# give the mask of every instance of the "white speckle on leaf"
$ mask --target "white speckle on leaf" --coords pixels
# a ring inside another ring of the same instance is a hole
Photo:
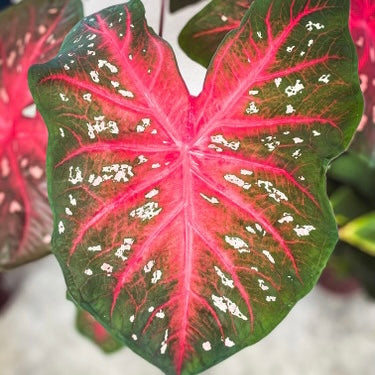
[[[119,134],[119,130],[116,122],[111,120],[106,122],[105,120],[105,116],[94,116],[94,123],[90,122],[86,123],[88,130],[88,135],[90,139],[95,139],[96,135],[108,129],[111,134]]]
[[[274,296],[266,296],[266,301],[269,302],[275,302],[276,301],[276,297]]]
[[[72,165],[69,169],[69,176],[68,181],[72,183],[74,185],[83,181],[82,174],[82,173],[79,167],[74,168]],[[72,174],[75,172],[75,175]]]
[[[114,65],[110,63],[106,60],[103,60],[99,59],[98,62],[98,67],[101,68],[105,66],[109,69],[111,73],[116,73],[118,72],[118,68]]]
[[[220,15],[222,16],[220,17],[223,22],[227,22],[228,19],[229,18],[224,15]]]
[[[70,101],[69,100],[69,99],[65,94],[61,93],[59,93],[59,94],[61,101],[66,102]]]
[[[297,159],[302,155],[301,150],[302,149],[297,149],[294,153],[293,151],[292,157],[296,159]]]
[[[160,351],[162,355],[165,354],[168,344],[167,346],[168,334],[168,330],[167,328],[164,335],[164,339],[161,344]]]
[[[274,82],[277,88],[279,87],[282,81],[282,78],[279,77],[279,78],[274,79]]]
[[[65,137],[65,133],[63,129],[63,128],[60,127],[59,129],[60,135],[63,139]]]
[[[234,288],[234,284],[233,280],[230,279],[223,273],[221,269],[216,266],[214,266],[214,268],[217,274],[220,278],[223,285],[233,289]]]
[[[101,267],[102,270],[106,272],[108,273],[106,274],[111,274],[113,270],[113,266],[110,265],[106,263],[103,263]]]
[[[288,46],[286,49],[287,52],[290,53],[292,52],[295,47],[295,45],[291,46]]]
[[[294,137],[293,140],[295,144],[302,143],[303,143],[303,139],[302,139],[298,137]]]
[[[71,210],[69,209],[71,208],[66,207],[65,209],[65,213],[70,216],[74,215],[73,214]]]
[[[209,341],[207,341],[203,343],[202,342],[202,346],[203,350],[208,351],[210,351],[212,349],[211,344]]]
[[[259,90],[249,90],[248,94],[252,96],[254,96],[258,94],[259,94]]]
[[[321,133],[315,130],[312,131],[314,137],[320,136],[321,134]]]
[[[90,269],[86,269],[84,272],[85,274],[89,276],[93,275],[93,271]]]
[[[261,290],[265,291],[269,290],[269,288],[266,284],[265,286],[265,283],[263,279],[258,279],[258,283],[260,288],[261,288]]]
[[[116,249],[115,256],[123,260],[124,261],[128,259],[125,255],[124,257],[124,252],[129,252],[131,249],[132,244],[133,246],[134,240],[133,238],[124,238],[123,242],[120,246],[120,247]]]
[[[135,342],[136,340],[137,342],[138,338],[136,334],[132,334],[132,338]]]
[[[224,345],[227,347],[231,347],[235,346],[235,343],[231,340],[230,339],[228,336],[226,339],[225,337]]]
[[[251,101],[245,111],[248,114],[254,114],[259,112],[259,108],[256,105],[254,101],[252,101],[252,103]]]
[[[95,252],[101,251],[102,249],[101,245],[100,244],[98,245],[90,246],[88,247],[88,251]]]
[[[73,196],[72,194],[69,194],[69,199],[70,203],[72,206],[76,206],[77,205],[77,201]]]
[[[315,230],[316,229],[314,226],[310,225],[305,225],[299,226],[301,225],[295,225],[297,226],[293,229],[296,233],[298,237],[307,236],[309,236],[311,231]]]
[[[134,98],[134,94],[131,91],[127,90],[120,89],[119,91],[118,89],[119,95],[120,93],[123,97],[130,98]]]
[[[247,322],[248,318],[240,311],[238,306],[228,298],[224,296],[220,297],[213,295],[211,297],[214,303],[214,304],[217,308],[225,313],[228,311],[231,314]]]
[[[159,310],[156,314],[155,316],[160,319],[164,319],[165,318],[165,314],[163,310]]]
[[[280,224],[293,222],[293,218],[289,213],[285,212],[284,211],[282,218],[281,217],[278,221]]]
[[[253,175],[253,171],[252,171],[245,169],[241,169],[240,173],[243,175],[248,176],[249,176]]]
[[[92,94],[90,93],[87,93],[83,94],[83,99],[88,102],[91,102],[92,100]]]
[[[308,41],[308,47],[311,47],[313,45],[314,41],[315,40],[311,39]]]
[[[159,208],[159,206],[157,202],[148,202],[142,206],[139,207],[131,211],[129,215],[132,217],[137,217],[143,221],[148,220],[150,220],[156,216],[159,215],[163,208]]]
[[[258,180],[257,182],[257,186],[261,188],[263,187],[268,194],[269,192],[268,196],[273,199],[277,202],[280,203],[281,200],[288,201],[288,197],[281,191],[274,187],[272,183],[270,181]]]
[[[289,103],[286,107],[286,114],[291,114],[295,112],[295,111],[294,107],[290,104]]]
[[[257,35],[261,40],[263,38],[262,33],[263,32],[257,31]]]
[[[145,131],[150,125],[151,124],[151,120],[148,118],[143,118],[140,123],[137,124],[136,128],[136,132],[140,133]]]
[[[226,139],[220,134],[215,135],[211,136],[211,142],[218,144],[220,144],[235,151],[237,151],[238,150],[240,146],[240,142],[238,141],[232,141],[230,142]]]
[[[330,82],[329,77],[330,79],[330,74],[325,74],[321,76],[320,77],[318,80],[320,82],[327,84]]]
[[[135,316],[133,315],[131,315],[129,319],[131,323],[133,323],[135,319]]]
[[[157,189],[153,189],[145,195],[146,200],[147,199],[150,199],[154,197],[159,194],[159,190]]]
[[[244,228],[250,233],[255,234],[256,234],[256,231],[252,228],[254,227],[252,227],[249,225]]]
[[[301,92],[304,88],[304,86],[299,79],[297,79],[295,85],[291,85],[289,86],[285,89],[285,93],[286,93],[288,97],[294,96]]]
[[[305,26],[306,26],[307,30],[311,32],[315,28],[316,30],[320,30],[325,28],[326,27],[322,24],[318,23],[314,23],[310,20]]]
[[[233,236],[227,236],[226,234],[225,238],[225,242],[235,249],[238,250],[239,253],[250,253],[250,250],[248,245],[244,240],[239,237]]]
[[[212,204],[218,204],[220,203],[218,199],[215,197],[209,197],[202,193],[200,193],[201,197],[207,201]]]
[[[275,261],[271,254],[268,250],[263,250],[262,252],[272,264],[275,264]]]
[[[156,284],[161,278],[162,276],[162,272],[161,270],[157,270],[153,272],[151,282],[152,284]]]
[[[246,190],[250,189],[251,185],[251,184],[245,182],[245,181],[238,177],[232,174],[226,174],[224,177],[225,180]]]
[[[150,306],[148,309],[148,312],[152,313],[155,309],[154,306]]]
[[[151,272],[151,271],[155,264],[155,261],[154,260],[150,260],[144,267],[144,272],[147,273]]]
[[[160,163],[154,163],[156,164],[152,164],[151,168],[154,169],[160,168],[161,167]]]
[[[62,221],[61,220],[58,224],[58,233],[61,234],[65,232],[65,227]]]
[[[96,71],[90,71],[90,76],[92,80],[96,83],[100,82],[99,81],[99,73]]]

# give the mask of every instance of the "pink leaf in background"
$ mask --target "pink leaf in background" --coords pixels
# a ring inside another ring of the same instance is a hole
[[[0,270],[13,267],[40,257],[48,252],[52,227],[52,220],[47,198],[45,175],[45,159],[47,139],[47,132],[41,116],[36,111],[28,88],[27,77],[28,68],[33,64],[46,61],[56,54],[63,40],[65,34],[78,20],[82,14],[81,3],[76,0],[67,1],[61,0],[39,0],[35,1],[25,0],[21,4],[13,6],[0,13],[0,181]]]

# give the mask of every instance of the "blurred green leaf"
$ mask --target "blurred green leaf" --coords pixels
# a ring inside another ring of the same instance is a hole
[[[349,185],[365,198],[367,198],[369,203],[375,208],[375,168],[371,168],[367,162],[359,156],[349,152],[342,155],[332,163],[328,171],[328,177],[342,184]]]
[[[330,195],[330,199],[335,215],[338,226],[342,226],[359,216],[365,214],[368,210],[368,204],[361,199],[361,197],[356,194],[355,190],[349,186],[343,185],[338,188]]]
[[[357,247],[361,250],[371,255],[375,256],[375,211],[372,211],[353,220],[340,229],[339,233],[340,239],[352,245]]]

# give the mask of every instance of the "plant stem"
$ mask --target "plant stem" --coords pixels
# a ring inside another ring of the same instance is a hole
[[[159,36],[162,37],[163,35],[164,18],[165,10],[165,0],[161,0],[160,20],[159,23]]]

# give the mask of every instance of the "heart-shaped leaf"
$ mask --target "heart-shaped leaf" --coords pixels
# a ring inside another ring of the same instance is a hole
[[[0,186],[0,271],[36,259],[49,252],[49,246],[52,229],[52,217],[48,203],[45,176],[45,159],[47,139],[47,132],[41,116],[35,112],[35,106],[28,88],[27,77],[28,68],[33,64],[49,60],[57,53],[65,35],[79,19],[83,13],[80,0],[24,0],[21,4],[12,6],[0,13]]]
[[[239,27],[227,37],[208,70],[203,90],[198,98],[190,96],[180,76],[170,47],[146,26],[143,7],[139,0],[131,0],[125,5],[109,8],[80,22],[67,37],[57,58],[47,64],[31,67],[29,79],[34,98],[49,128],[48,170],[49,192],[55,219],[53,249],[63,269],[71,297],[131,348],[169,374],[193,374],[211,366],[265,336],[314,285],[337,240],[336,224],[326,195],[324,178],[328,162],[347,146],[362,114],[362,100],[357,72],[356,55],[347,27],[349,2],[341,0],[256,0]]]
[[[76,325],[79,332],[90,340],[106,353],[111,353],[116,351],[120,349],[123,345],[110,334],[90,313],[84,310],[77,309],[76,321]]]
[[[355,42],[357,51],[359,58],[359,73],[361,81],[361,86],[365,99],[365,111],[356,136],[350,149],[365,157],[374,168],[375,164],[375,2],[372,0],[351,0],[350,25],[351,34]]]
[[[242,18],[254,0],[238,0],[234,1],[220,0],[213,0],[199,12],[188,22],[179,35],[178,40],[180,46],[188,56],[205,67],[207,67],[217,48],[228,32],[238,27]]]

